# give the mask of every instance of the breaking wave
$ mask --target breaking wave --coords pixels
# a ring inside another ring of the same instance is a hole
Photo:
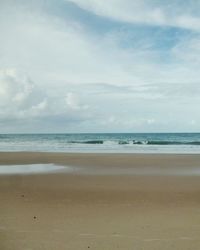
[[[142,141],[134,140],[121,140],[117,141],[115,140],[111,141],[105,140],[87,140],[85,141],[68,141],[68,143],[75,144],[102,144],[111,142],[114,143],[121,145],[128,145],[132,144],[137,145],[200,145],[200,141],[170,141],[152,140],[140,140]]]
[[[102,144],[105,142],[102,140],[91,140],[89,141],[70,141],[67,143],[78,144]]]

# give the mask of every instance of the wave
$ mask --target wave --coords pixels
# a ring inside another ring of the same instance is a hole
[[[128,141],[119,141],[118,144],[121,145],[125,145],[131,143]]]
[[[88,141],[69,141],[69,143],[82,144],[102,144],[105,142],[102,140],[90,140]]]
[[[133,145],[134,144],[142,145],[140,144],[147,145],[200,145],[200,141],[165,141],[157,140],[159,141],[154,140],[150,140],[148,141],[133,141]]]
[[[113,140],[112,142],[116,143],[120,145],[127,145],[131,144],[138,145],[161,145],[159,146],[166,145],[192,145],[196,146],[200,145],[200,141],[178,141],[156,140]],[[103,144],[107,142],[111,142],[112,141],[104,140],[87,140],[79,141],[73,140],[75,141],[68,141],[68,143],[73,144]]]

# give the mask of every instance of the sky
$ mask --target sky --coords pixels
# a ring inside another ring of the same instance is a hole
[[[76,133],[99,132],[200,132],[200,1],[192,0],[133,0],[4,0],[0,0],[0,133]]]

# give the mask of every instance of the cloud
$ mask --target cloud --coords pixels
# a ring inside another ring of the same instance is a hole
[[[0,69],[0,108],[1,106],[0,113],[1,117],[6,117],[13,116],[17,118],[21,118],[25,114],[29,116],[34,115],[31,111],[32,109],[36,111],[42,110],[42,106],[44,109],[44,105],[42,105],[44,96],[36,88],[34,83],[27,77],[23,75],[18,74],[16,70],[12,69]]]
[[[110,130],[120,131],[133,130],[148,131],[150,125],[152,129],[172,130],[176,128],[177,120],[180,119],[180,129],[185,130],[193,127],[189,121],[195,120],[197,129],[200,119],[198,114],[199,98],[199,53],[200,43],[198,6],[197,1],[191,1],[186,5],[181,1],[141,1],[119,0],[103,1],[75,0],[71,1],[61,0],[40,1],[8,0],[0,2],[0,29],[1,35],[0,58],[0,121],[4,130],[23,130],[19,120],[30,120],[23,128],[30,131],[46,130],[55,131],[69,131],[82,132],[107,131],[109,125],[102,125],[105,120],[109,122]]]
[[[12,121],[17,120],[22,122],[26,121],[41,120],[62,120],[65,125],[73,121],[82,120],[84,121],[88,115],[83,111],[89,108],[89,106],[80,103],[78,95],[71,93],[67,93],[65,98],[65,95],[55,98],[54,98],[46,94],[43,89],[38,87],[35,83],[26,76],[20,73],[13,69],[1,69],[0,72],[0,121]]]
[[[172,49],[167,51],[160,49],[157,45],[157,37],[166,36],[162,33],[154,36],[148,31],[141,35],[140,32],[133,29],[127,29],[115,28],[99,36],[87,30],[84,23],[61,16],[51,10],[51,14],[43,7],[42,11],[38,2],[33,3],[32,1],[27,1],[24,8],[17,0],[12,6],[8,0],[9,12],[5,7],[1,9],[2,15],[0,16],[1,44],[0,52],[3,64],[0,62],[0,67],[12,67],[24,72],[32,77],[36,83],[46,86],[49,91],[53,88],[63,87],[67,90],[68,83],[77,84],[88,82],[94,84],[101,82],[119,86],[120,85],[136,85],[159,82],[177,82],[188,81],[199,78],[196,72],[192,67],[188,67],[189,63],[194,64],[189,59],[189,55],[195,55],[195,52],[190,54],[189,51],[195,40],[191,41],[189,38],[187,44],[180,38]],[[125,1],[125,3],[118,0],[111,6],[112,2],[98,1],[94,1],[90,2],[86,0],[80,4],[89,4],[103,8],[108,5],[109,8],[123,5],[132,12],[131,8],[133,2]],[[142,1],[134,1],[135,5],[141,6]],[[49,4],[52,9],[54,1],[50,1]],[[200,40],[196,36],[196,46]],[[184,56],[186,50],[188,50],[188,57]],[[143,5],[148,9],[148,4],[144,2]],[[128,40],[129,46],[123,46]],[[27,11],[32,7],[32,12]],[[183,57],[186,62],[182,63]],[[176,63],[181,61],[177,67]],[[169,37],[170,33],[165,35]],[[184,70],[186,72],[183,77]]]
[[[81,104],[79,98],[77,94],[70,92],[68,94],[67,92],[66,98],[67,99],[65,99],[68,106],[70,108],[73,110],[85,110],[89,108],[89,107],[90,106]]]
[[[195,30],[200,30],[200,18],[198,14],[194,15],[195,9],[199,7],[199,2],[191,1],[186,5],[179,1],[167,1],[167,3],[160,1],[137,0],[133,1],[129,0],[112,0],[108,1],[104,0],[100,1],[96,0],[72,0],[70,1],[76,4],[82,8],[92,12],[98,15],[110,18],[119,21],[127,22],[132,23],[140,23],[149,25],[168,26],[176,27]]]

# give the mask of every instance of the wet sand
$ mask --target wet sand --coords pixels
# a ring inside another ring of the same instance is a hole
[[[21,153],[0,153],[0,165],[27,164],[40,164],[53,163],[57,165],[70,166],[73,171],[62,171],[55,173],[24,175],[0,175],[0,249],[5,250],[45,250],[63,250],[94,249],[98,250],[127,249],[146,249],[150,250],[171,249],[181,250],[190,249],[200,249],[200,176],[199,172],[200,166],[200,155],[161,155],[157,154],[151,155],[139,154],[75,154],[53,153]]]

